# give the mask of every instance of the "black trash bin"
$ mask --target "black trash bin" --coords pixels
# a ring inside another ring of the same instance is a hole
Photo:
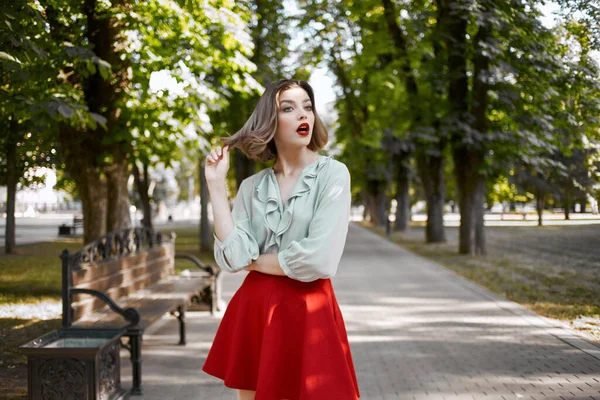
[[[80,399],[93,400],[112,400],[129,398],[129,392],[121,389],[120,362],[119,352],[120,348],[120,339],[124,330],[108,329],[80,329],[70,328],[53,331],[19,347],[28,358],[28,398],[38,400]]]

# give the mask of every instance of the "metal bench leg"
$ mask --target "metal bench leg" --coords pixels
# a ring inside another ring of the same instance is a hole
[[[183,305],[179,307],[178,308],[178,316],[180,332],[180,338],[179,345],[186,345],[186,341],[185,322],[185,315],[186,307],[187,306]]]
[[[141,368],[142,358],[141,354],[142,342],[142,334],[141,330],[130,335],[129,334],[130,342],[130,352],[132,367],[132,376],[133,386],[131,392],[132,395],[142,395],[141,384],[141,375],[142,371]]]

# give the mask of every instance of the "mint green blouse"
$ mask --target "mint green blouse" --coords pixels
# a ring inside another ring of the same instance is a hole
[[[317,160],[305,167],[299,177],[287,201],[282,205],[278,183],[272,168],[266,168],[243,181],[235,198],[232,213],[235,226],[231,233],[221,242],[215,235],[214,253],[217,264],[225,271],[234,272],[240,271],[258,258],[260,254],[277,254],[280,265],[285,274],[293,279],[307,282],[322,278],[332,277],[336,272],[345,244],[348,229],[351,199],[350,190],[350,175],[346,165],[328,156],[320,156]]]

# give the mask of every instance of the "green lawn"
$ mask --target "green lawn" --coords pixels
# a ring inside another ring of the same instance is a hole
[[[20,353],[18,346],[26,342],[53,330],[60,328],[61,323],[59,319],[41,321],[16,319],[0,318],[0,355],[0,398],[5,399],[25,399],[27,395],[27,364],[26,357]]]
[[[195,256],[202,262],[207,264],[216,265],[213,254],[212,248],[208,251],[200,252],[199,245],[198,228],[184,228],[182,229],[176,229],[172,231],[176,234],[175,246],[177,252],[190,254]],[[180,272],[185,269],[193,270],[195,268],[193,263],[185,260],[178,259],[175,266],[176,272]]]
[[[65,248],[72,252],[82,246],[80,242],[72,240],[59,241],[17,246],[17,254],[11,255],[0,255],[0,300],[0,304],[33,303],[45,300],[60,300],[61,261],[59,256]]]
[[[80,240],[60,240],[58,241],[18,246],[16,255],[0,255],[0,305],[20,303],[34,303],[46,300],[60,300],[61,280],[61,261],[59,256],[64,249],[75,251],[82,247]],[[175,243],[177,252],[183,252],[195,255],[203,262],[214,265],[213,251],[201,253],[199,249],[199,240],[197,236],[197,229],[192,228],[174,230],[177,236]],[[184,260],[176,260],[176,271],[179,272],[185,269],[194,269],[193,263]]]

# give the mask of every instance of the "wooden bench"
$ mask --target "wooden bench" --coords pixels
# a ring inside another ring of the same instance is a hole
[[[83,216],[74,216],[72,225],[67,225],[63,223],[63,224],[58,227],[58,235],[61,236],[75,236],[78,228],[82,230],[83,230]]]
[[[166,235],[141,228],[135,228],[106,235],[75,253],[71,254],[66,250],[62,252],[62,281],[63,327],[73,329],[105,329],[124,328],[123,337],[128,337],[128,343],[121,345],[129,350],[132,364],[133,384],[131,394],[141,394],[141,350],[143,331],[167,313],[178,316],[179,324],[180,345],[186,344],[185,319],[186,309],[193,299],[206,303],[213,314],[218,308],[218,280],[220,272],[217,268],[203,264],[193,256],[174,253],[175,234]],[[186,276],[176,275],[174,270],[175,258],[186,258],[197,266],[199,270]]]

